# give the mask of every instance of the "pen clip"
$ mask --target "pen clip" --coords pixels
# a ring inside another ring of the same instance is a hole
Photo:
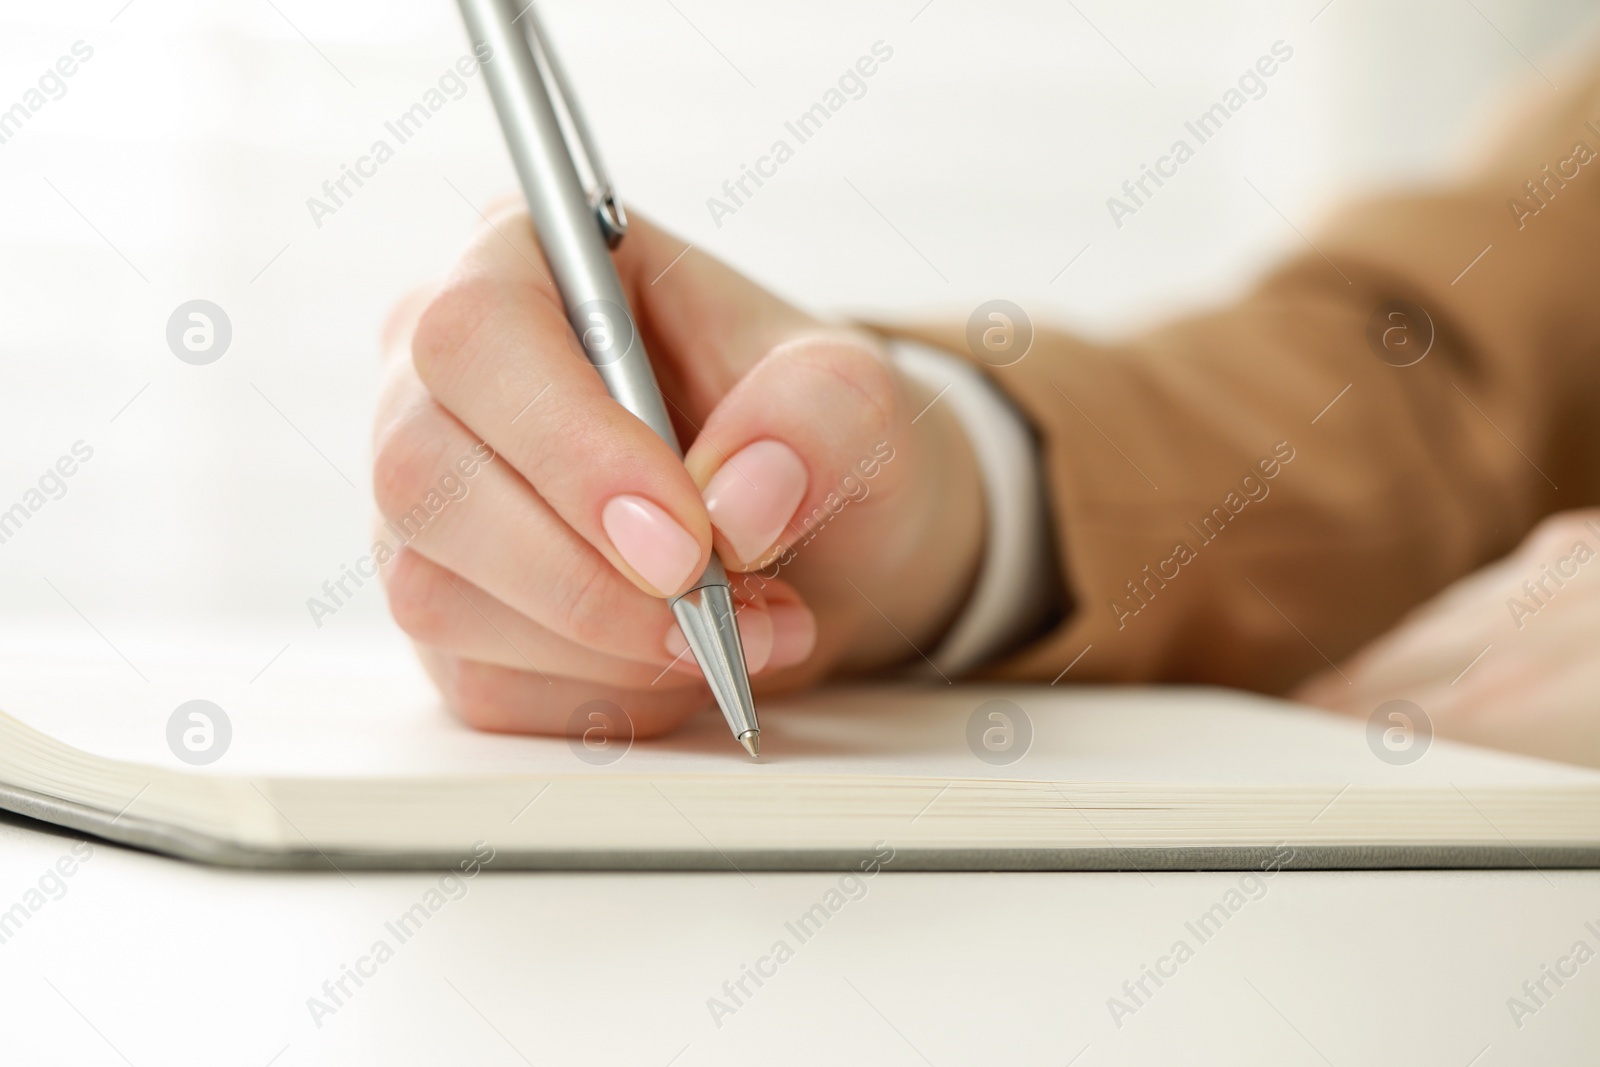
[[[550,45],[532,2],[522,11],[526,19],[525,32],[537,67],[549,93],[567,119],[563,127],[563,135],[569,153],[582,171],[586,170],[593,184],[589,197],[597,222],[609,248],[615,249],[627,232],[627,217],[601,161],[593,138],[559,61]],[[567,136],[567,124],[575,138]]]

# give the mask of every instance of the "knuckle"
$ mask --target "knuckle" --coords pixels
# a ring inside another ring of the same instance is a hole
[[[467,724],[475,729],[487,731],[505,731],[510,721],[507,687],[499,674],[471,664],[463,664],[463,668],[457,672],[453,685],[452,702],[455,711]]]
[[[418,317],[431,299],[433,288],[429,286],[417,286],[406,292],[391,308],[380,329],[380,341],[386,355],[413,331]]]
[[[401,415],[382,430],[375,445],[373,476],[374,499],[380,512],[386,519],[399,520],[410,514],[435,486],[442,462],[441,412],[430,402]]]
[[[448,700],[456,714],[472,728],[483,731],[505,733],[540,731],[537,726],[547,711],[547,700],[541,691],[545,686],[527,684],[530,676],[508,668],[464,660],[456,672]]]
[[[457,373],[471,350],[473,338],[503,302],[503,289],[497,282],[484,274],[470,274],[453,280],[433,298],[420,315],[412,339],[412,360],[420,378],[431,390]]]
[[[870,433],[887,433],[894,425],[898,408],[898,393],[895,374],[886,360],[875,348],[862,341],[829,338],[819,341],[814,339],[796,346],[788,355],[797,365],[830,376],[853,393],[870,416]]]
[[[384,586],[391,614],[402,631],[417,642],[442,648],[451,630],[455,613],[445,594],[455,595],[442,581],[442,574],[437,567],[412,550],[402,548],[384,572]]]

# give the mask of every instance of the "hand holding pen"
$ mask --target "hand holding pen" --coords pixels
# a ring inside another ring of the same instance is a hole
[[[982,498],[974,461],[954,417],[935,400],[935,392],[898,374],[875,339],[859,330],[825,324],[778,299],[706,254],[634,216],[611,257],[624,311],[565,296],[548,229],[568,224],[548,211],[538,234],[520,205],[493,212],[441,290],[400,307],[387,330],[387,384],[380,402],[375,482],[383,517],[402,518],[482,442],[496,457],[477,466],[465,492],[383,566],[391,607],[450,703],[475,726],[512,731],[566,733],[576,710],[597,698],[620,706],[638,737],[663,732],[713,702],[671,603],[700,585],[717,552],[724,565],[754,693],[777,692],[844,669],[868,669],[917,660],[947,625],[972,581],[981,545]],[[688,443],[684,454],[608,379],[605,351],[649,353],[669,433]],[[589,191],[582,217],[603,250],[608,203],[605,186]],[[511,25],[518,12],[497,3],[497,26]],[[603,332],[581,343],[572,322]],[[497,49],[484,71],[507,58]]]

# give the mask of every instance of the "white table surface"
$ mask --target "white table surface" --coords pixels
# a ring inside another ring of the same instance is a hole
[[[1518,1027],[1505,1002],[1580,941],[1600,947],[1600,872],[1279,873],[1202,944],[1186,926],[1239,885],[1239,874],[880,874],[802,944],[786,927],[839,883],[835,874],[477,875],[402,944],[384,926],[422,899],[439,877],[426,874],[261,874],[209,869],[100,844],[53,898],[0,947],[0,1061],[9,1064],[644,1064],[1196,1064],[1591,1064],[1600,1027],[1600,963],[1592,960]],[[0,906],[8,907],[70,848],[74,838],[11,819],[0,824]],[[795,952],[719,1026],[706,1002],[782,938]],[[1106,1003],[1181,938],[1195,951],[1118,1027]],[[306,1002],[384,938],[396,949],[335,1012],[315,1019]]]
[[[679,1063],[1069,1064],[1189,1063],[1482,1064],[1591,1062],[1600,1027],[1600,962],[1587,963],[1534,1014],[1516,1020],[1506,1002],[1581,941],[1600,950],[1600,871],[938,874],[885,871],[860,881],[831,874],[533,874],[486,868],[471,878],[435,873],[257,873],[212,869],[98,843],[78,862],[70,834],[0,814],[0,1064],[192,1064]],[[371,644],[292,648],[252,682],[260,639],[144,632],[120,646],[149,682],[90,634],[0,631],[0,707],[91,751],[183,769],[164,747],[169,707],[196,693],[222,702],[234,720],[234,743],[204,773],[390,773],[449,768],[524,774],[539,742],[473,733],[441,711],[397,632]],[[1530,765],[1456,747],[1403,767],[1368,759],[1361,724],[1332,717],[1295,727],[1324,753],[1335,780],[1415,785],[1502,773],[1527,774]],[[1175,719],[1160,728],[1172,741],[1141,757],[1102,717],[1078,721],[1077,744],[1100,774],[1174,774],[1174,752],[1199,758],[1199,775],[1249,775]],[[1277,736],[1222,715],[1217,692],[1172,705],[1228,736]],[[722,986],[759,964],[770,975],[739,1004]],[[404,942],[388,926],[418,903],[433,909]],[[1071,690],[1080,717],[1124,692]],[[790,926],[821,902],[830,917],[804,939]],[[333,1000],[322,986],[360,965],[369,973]],[[711,716],[664,744],[690,743],[703,726],[725,745],[723,725]],[[806,743],[769,707],[775,742]],[[1042,735],[1063,728],[1047,704],[1033,704]],[[794,954],[779,965],[761,962],[781,939]],[[381,938],[394,956],[362,965]],[[1244,708],[1238,714],[1296,715],[1292,708]],[[1181,939],[1193,958],[1162,963]],[[1142,969],[1159,965],[1169,975],[1158,988]],[[1227,919],[1196,929],[1219,902]],[[655,752],[622,757],[648,769]],[[71,877],[50,875],[65,855]],[[1138,1001],[1122,988],[1144,979]]]

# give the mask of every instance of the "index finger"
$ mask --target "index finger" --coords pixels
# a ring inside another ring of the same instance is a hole
[[[526,216],[515,213],[496,221],[471,244],[447,285],[422,316],[413,339],[413,361],[430,394],[517,470],[563,521],[641,589],[664,598],[684,591],[705,568],[711,549],[710,521],[699,493],[676,452],[647,425],[611,398],[574,337]]]

